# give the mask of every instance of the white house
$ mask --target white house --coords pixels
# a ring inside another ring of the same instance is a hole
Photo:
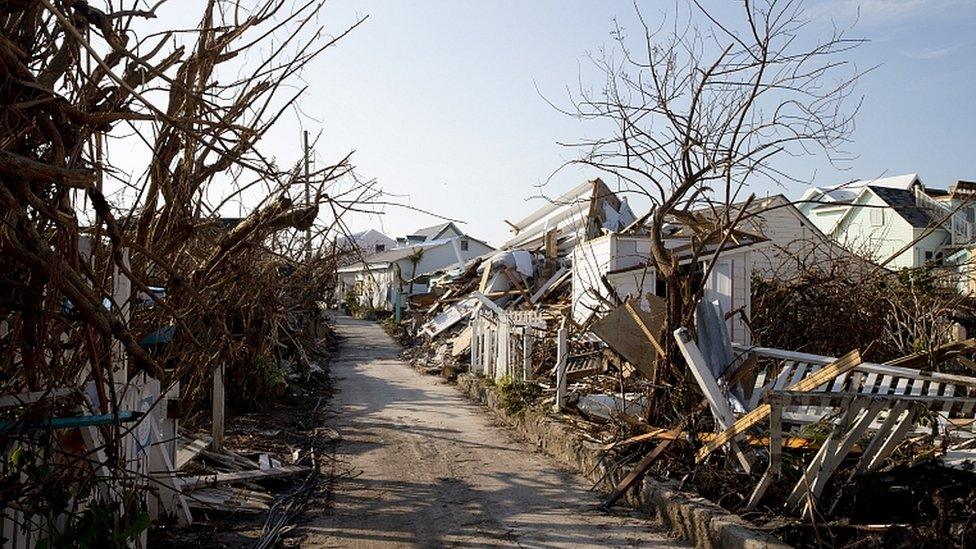
[[[853,263],[865,268],[873,268],[874,264],[863,259],[827,236],[785,196],[778,194],[754,200],[742,216],[738,229],[767,239],[767,244],[760,249],[755,250],[752,255],[753,272],[763,278],[788,277],[801,266],[808,267],[827,264],[842,259],[849,268]],[[730,217],[738,217],[745,203],[737,203],[730,207]],[[708,216],[713,213],[709,210],[699,210],[701,214]]]
[[[962,249],[972,247],[975,238],[976,204],[971,201],[976,184],[959,180],[947,190],[927,189],[915,173],[887,178],[861,181],[830,187],[816,187],[806,190],[796,207],[823,233],[848,249],[879,262],[892,269],[918,267],[929,261],[940,261]]]
[[[397,246],[369,256],[355,263],[338,269],[338,294],[341,298],[351,291],[357,297],[361,306],[377,310],[392,310],[397,303],[404,304],[404,296],[426,293],[430,276],[436,273],[457,268],[462,268],[467,261],[494,251],[487,243],[462,233],[452,222],[421,229],[398,241]]]
[[[345,252],[340,262],[345,265],[354,263],[367,256],[383,252],[394,248],[398,245],[394,239],[374,229],[365,230],[336,238],[335,244],[337,251]]]

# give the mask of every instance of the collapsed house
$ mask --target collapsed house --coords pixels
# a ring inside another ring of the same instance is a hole
[[[474,259],[444,285],[444,289],[430,308],[413,312],[417,334],[443,344],[424,346],[435,357],[414,357],[421,362],[433,358],[434,369],[445,360],[458,363],[458,357],[468,356],[471,371],[497,379],[526,380],[552,376],[566,368],[559,381],[576,380],[614,368],[649,373],[658,350],[648,346],[643,333],[658,323],[665,288],[657,282],[647,230],[632,212],[628,204],[599,179],[580,184],[517,222],[506,221],[515,233],[498,252]],[[693,233],[679,224],[671,224],[666,244],[678,257],[680,267],[701,273],[705,280],[706,301],[732,313],[726,320],[726,331],[739,344],[751,343],[745,321],[749,313],[752,254],[766,244],[763,238],[740,231],[732,243],[706,245],[693,254],[691,244]]]

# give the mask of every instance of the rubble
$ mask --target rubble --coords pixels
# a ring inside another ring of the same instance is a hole
[[[653,262],[639,223],[621,227],[600,216],[572,218],[567,212],[594,212],[600,200],[578,188],[566,195],[589,196],[589,205],[552,204],[513,225],[517,235],[497,252],[471,261],[454,276],[439,280],[440,295],[429,308],[414,308],[406,313],[406,325],[416,326],[414,343],[403,355],[425,373],[453,376],[465,370],[494,382],[504,401],[551,411],[603,446],[607,456],[636,456],[640,459],[604,501],[609,508],[649,471],[689,471],[709,494],[751,485],[744,497],[722,497],[728,509],[749,514],[762,509],[771,525],[793,516],[776,528],[792,537],[807,522],[842,516],[846,491],[837,488],[840,477],[858,482],[891,463],[899,448],[927,440],[928,453],[959,469],[969,471],[976,460],[972,433],[976,377],[911,369],[950,370],[972,359],[976,342],[969,340],[880,364],[863,360],[857,351],[837,358],[756,346],[750,310],[751,282],[749,253],[764,246],[762,236],[742,231],[734,244],[706,245],[704,292],[694,312],[693,332],[683,327],[666,334],[668,307],[655,281]],[[658,372],[672,343],[678,347],[698,397],[671,427],[654,426],[654,406],[679,407],[690,390],[663,392]],[[678,257],[695,237],[691,227],[675,220],[669,240]],[[554,227],[545,219],[575,218],[575,225]],[[802,469],[799,479],[783,471],[784,460]],[[734,476],[721,479],[717,469],[738,469]],[[598,181],[590,183],[596,197],[607,190]],[[807,277],[795,261],[790,276]],[[733,459],[708,458],[719,451]],[[519,236],[522,227],[531,227],[531,233]]]

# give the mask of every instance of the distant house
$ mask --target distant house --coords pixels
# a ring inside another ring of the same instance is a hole
[[[405,237],[397,239],[395,246],[338,269],[338,294],[341,298],[350,292],[356,296],[361,306],[377,310],[391,310],[399,303],[404,303],[403,296],[427,293],[430,276],[436,273],[461,267],[469,260],[493,252],[494,248],[482,241],[465,234],[452,222],[420,229]]]
[[[462,239],[462,247],[469,245],[463,242],[467,237],[452,221],[419,229],[404,237],[397,238],[397,245],[401,247],[450,238],[458,238]]]
[[[822,232],[848,249],[882,263],[893,269],[918,267],[930,262],[940,262],[962,250],[972,248],[976,236],[976,202],[972,202],[976,183],[957,180],[948,190],[927,189],[915,173],[894,177],[861,181],[830,187],[813,187],[804,193],[796,207]]]
[[[360,261],[363,257],[383,252],[395,248],[397,244],[396,240],[374,229],[370,229],[338,237],[335,242],[337,251],[343,252],[340,264],[347,265]]]

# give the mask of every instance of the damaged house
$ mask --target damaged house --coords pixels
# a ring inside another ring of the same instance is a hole
[[[566,363],[576,378],[584,371],[604,371],[604,343],[612,348],[641,371],[649,371],[655,350],[640,348],[615,349],[622,340],[648,342],[629,316],[618,312],[631,301],[644,312],[646,324],[665,292],[657,282],[645,225],[635,217],[628,204],[599,179],[580,184],[519,221],[507,222],[515,233],[498,253],[469,265],[427,313],[427,321],[419,331],[431,338],[454,336],[452,355],[459,356],[470,349],[472,370],[497,378],[508,376],[525,379],[533,377],[532,349],[552,341],[552,335],[570,325],[577,345],[560,344],[554,360]],[[764,237],[741,232],[716,255],[717,243],[692,256],[692,232],[676,222],[669,229],[667,245],[678,253],[682,264],[707,276],[705,301],[730,314],[725,326],[735,343],[749,344],[751,340],[744,320],[749,315],[752,254],[766,244]],[[602,322],[605,317],[617,318],[612,329]],[[625,332],[637,338],[613,337]]]
[[[463,268],[466,261],[493,251],[492,247],[486,243],[461,232],[453,222],[421,229],[404,238],[398,239],[396,247],[368,255],[361,260],[338,269],[338,296],[354,295],[360,306],[371,310],[392,311],[398,306],[405,306],[405,297],[428,293],[430,276],[444,271]]]
[[[969,365],[976,356],[976,340],[953,342],[919,353],[871,363],[855,351],[841,357],[765,345],[762,332],[753,332],[753,283],[823,265],[846,272],[863,268],[896,279],[893,274],[839,244],[800,208],[778,195],[727,206],[728,211],[694,210],[665,219],[663,242],[692,280],[700,273],[701,297],[694,308],[693,329],[667,323],[667,286],[658,279],[645,220],[634,217],[627,203],[598,179],[579,185],[511,226],[515,234],[498,252],[468,261],[462,269],[445,276],[430,307],[413,309],[403,328],[417,343],[405,352],[417,368],[450,377],[466,371],[465,382],[494,387],[510,407],[529,405],[585,432],[582,438],[603,443],[604,455],[620,459],[611,469],[643,455],[626,474],[603,477],[613,488],[603,505],[612,506],[646,474],[671,444],[697,443],[695,459],[677,466],[685,475],[713,456],[709,467],[720,470],[722,479],[707,473],[706,497],[726,497],[726,505],[749,511],[773,506],[788,515],[811,517],[818,505],[839,516],[855,497],[835,490],[832,478],[844,477],[867,486],[905,441],[949,449],[938,466],[967,469],[974,460],[973,437],[976,378],[925,370],[932,365],[949,368],[952,360]],[[663,381],[668,345],[674,344],[703,398],[695,409],[668,429],[651,423],[653,409],[679,390]],[[884,217],[921,215],[915,192],[867,187],[861,196],[888,200]],[[934,224],[930,231],[945,231],[943,247],[952,245],[951,226]],[[719,233],[719,215],[738,220]],[[711,430],[690,424],[711,415]],[[942,201],[961,199],[957,189],[947,192]],[[739,495],[726,480],[733,478],[744,491]],[[932,218],[930,203],[924,213]]]
[[[652,313],[647,296],[665,297],[664,285],[658,284],[650,249],[650,237],[638,235],[621,235],[613,233],[582,243],[572,251],[572,319],[582,327],[609,313],[629,298],[638,298],[641,308]],[[669,240],[668,245],[679,254],[679,263],[687,268],[698,267],[706,277],[704,300],[709,303],[717,301],[725,312],[742,311],[747,318],[749,314],[754,250],[763,248],[767,242],[760,238],[745,238],[738,244],[726,245],[709,270],[706,264],[711,256],[693,258],[689,252],[681,259],[681,252],[689,247],[689,238],[676,237]],[[742,315],[735,315],[726,322],[733,341],[743,344],[750,343],[749,331]]]

